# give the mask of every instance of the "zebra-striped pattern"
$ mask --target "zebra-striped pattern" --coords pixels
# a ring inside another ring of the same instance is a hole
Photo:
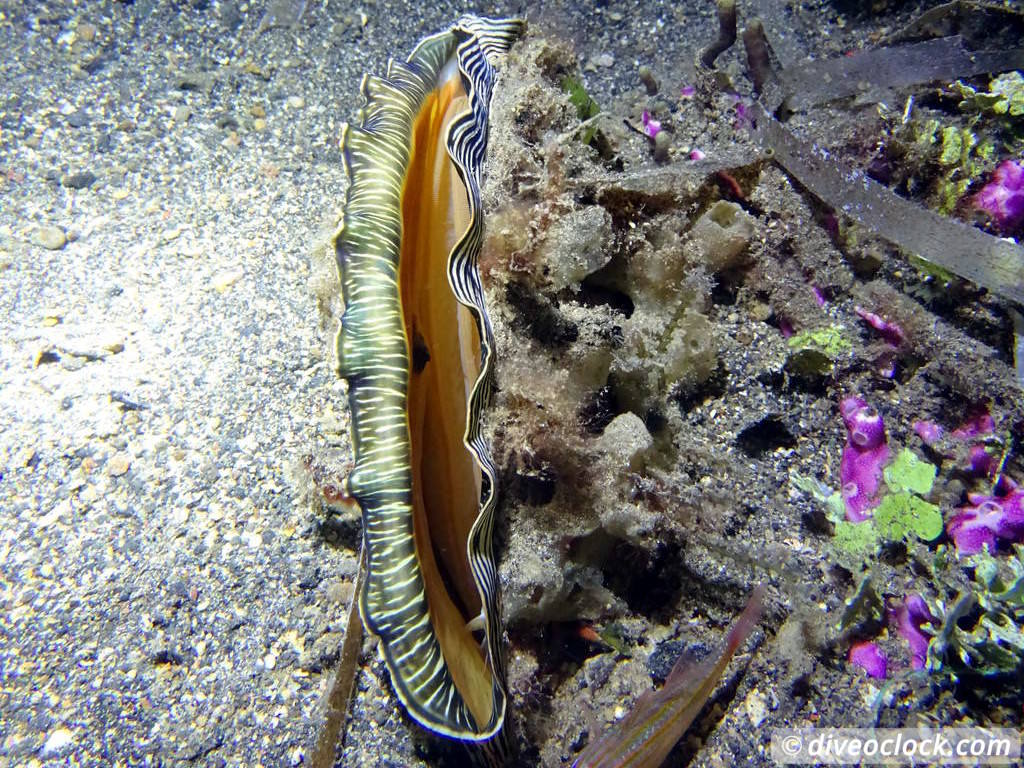
[[[494,342],[477,268],[482,239],[480,188],[481,168],[486,148],[488,108],[494,76],[494,62],[521,32],[522,22],[465,17],[447,31],[422,40],[405,63],[390,61],[385,79],[367,75],[361,88],[367,103],[358,115],[358,126],[344,128],[342,143],[350,184],[343,220],[335,241],[345,307],[337,343],[340,375],[348,380],[355,462],[347,487],[362,509],[368,568],[365,587],[359,597],[361,613],[368,631],[377,635],[399,699],[417,721],[442,735],[473,741],[487,740],[500,730],[504,720],[505,698],[498,581],[492,546],[496,487],[494,467],[480,432],[479,416],[490,394]],[[481,341],[481,373],[471,392],[464,441],[482,469],[480,511],[467,543],[467,554],[484,609],[487,654],[493,673],[491,722],[477,724],[453,681],[432,628],[413,537],[412,472],[407,400],[410,365],[398,284],[402,229],[401,198],[410,158],[412,127],[422,105],[437,84],[438,74],[455,55],[471,108],[451,123],[446,141],[449,154],[469,193],[470,227],[449,254],[448,281],[456,298],[473,312]]]

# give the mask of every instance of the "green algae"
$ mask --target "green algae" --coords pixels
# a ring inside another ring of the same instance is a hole
[[[837,361],[852,350],[852,344],[844,337],[840,328],[833,326],[804,331],[794,335],[786,342],[791,351],[785,367],[793,373],[804,375],[815,375],[819,376],[831,374]]]
[[[860,522],[853,522],[842,520],[835,523],[835,531],[832,542],[836,557],[840,564],[848,567],[853,566],[855,570],[861,565],[869,561],[877,554],[880,544],[879,533],[870,519]]]
[[[912,492],[923,496],[931,492],[937,472],[935,465],[920,459],[912,450],[904,448],[884,470],[883,477],[889,489],[895,492]]]
[[[888,493],[874,510],[873,523],[880,537],[891,541],[906,540],[914,536],[925,541],[932,541],[942,533],[943,527],[942,515],[938,507],[908,492]]]
[[[990,83],[988,91],[980,91],[960,81],[955,82],[954,87],[961,97],[959,109],[964,112],[974,112],[1002,116],[1017,117],[1024,116],[1024,76],[1018,71],[1012,71],[995,77]]]
[[[565,76],[562,81],[562,88],[567,94],[570,101],[577,111],[577,115],[582,122],[595,117],[599,114],[600,108],[596,101],[589,95],[580,79],[573,76]],[[596,136],[597,126],[589,123],[582,131],[581,138],[584,144],[590,144]]]
[[[927,198],[929,205],[939,212],[948,215],[954,212],[959,202],[967,193],[972,184],[986,172],[995,156],[996,147],[992,139],[980,137],[974,129],[977,117],[966,126],[944,124],[935,119],[923,120],[913,126],[912,133],[919,168],[924,173],[933,173]]]

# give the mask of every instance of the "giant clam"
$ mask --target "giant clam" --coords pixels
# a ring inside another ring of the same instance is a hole
[[[361,89],[366,101],[355,125],[345,127],[342,144],[350,185],[335,245],[345,307],[337,343],[339,374],[348,381],[355,463],[346,487],[362,510],[367,572],[358,603],[366,629],[377,637],[398,698],[414,719],[433,732],[464,741],[485,742],[500,732],[505,719],[506,697],[498,582],[492,544],[496,493],[495,470],[480,431],[480,415],[491,389],[493,338],[477,267],[483,228],[480,199],[481,167],[486,150],[488,111],[496,64],[522,30],[522,22],[465,16],[446,31],[423,39],[405,62],[390,61],[385,77],[365,76]]]

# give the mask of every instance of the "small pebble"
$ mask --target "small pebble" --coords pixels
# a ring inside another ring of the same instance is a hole
[[[60,180],[63,186],[74,189],[83,189],[92,186],[95,182],[97,177],[90,171],[83,171],[72,174],[66,175]]]
[[[225,130],[236,130],[239,126],[238,120],[234,115],[229,112],[223,112],[215,116],[214,121],[218,128]]]
[[[768,716],[767,699],[763,694],[758,691],[752,691],[748,695],[743,704],[745,710],[751,725],[755,728],[760,728]]]
[[[131,459],[129,455],[121,451],[110,458],[107,465],[108,472],[111,476],[118,477],[124,475],[130,467],[131,463]]]
[[[34,238],[35,244],[50,250],[59,250],[65,247],[67,243],[67,237],[65,231],[61,228],[56,226],[48,225],[39,228],[36,232]]]
[[[354,592],[354,586],[351,582],[339,580],[329,587],[327,595],[329,600],[333,603],[341,605],[348,605]]]
[[[615,61],[614,56],[606,53],[599,56],[596,60],[596,65],[603,67],[610,67],[614,66]]]
[[[54,306],[43,309],[43,326],[47,328],[60,325],[65,317],[66,311],[58,307]]]
[[[67,115],[66,118],[68,124],[75,128],[82,128],[88,126],[90,122],[89,114],[84,110],[79,109]]]
[[[208,93],[212,90],[213,84],[213,77],[207,73],[179,73],[174,80],[174,86],[178,89],[184,91],[203,91]]]
[[[303,97],[299,96],[290,96],[287,101],[288,108],[297,109],[302,109],[305,105],[305,101]]]
[[[178,105],[173,112],[173,119],[175,123],[182,124],[188,121],[193,111],[186,105]]]
[[[40,365],[60,362],[60,355],[50,347],[37,350],[33,357],[33,367],[39,367]]]
[[[97,30],[95,26],[86,22],[84,22],[79,24],[76,30],[77,38],[82,41],[87,43],[91,42],[96,38]]]
[[[240,270],[230,270],[221,272],[211,278],[211,287],[219,293],[223,293],[230,289],[232,286],[242,278],[244,273]]]
[[[74,736],[73,732],[65,728],[60,728],[50,733],[39,754],[44,759],[60,758],[64,753],[74,742]]]

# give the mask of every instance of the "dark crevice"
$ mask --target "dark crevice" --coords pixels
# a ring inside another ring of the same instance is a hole
[[[745,454],[752,458],[759,458],[772,451],[782,448],[794,448],[797,441],[779,415],[771,414],[752,424],[743,429],[736,438],[737,444]]]
[[[362,541],[362,520],[360,515],[335,515],[331,514],[317,523],[318,534],[329,544],[357,552],[361,549]]]
[[[576,341],[579,335],[579,330],[575,323],[563,316],[549,299],[530,290],[528,286],[518,282],[511,282],[507,288],[507,299],[510,305],[516,309],[515,323],[537,341],[550,346],[560,347]]]
[[[681,546],[677,543],[659,542],[650,551],[624,541],[620,541],[613,549],[611,557],[605,562],[603,572],[605,585],[614,593],[625,601],[631,610],[651,618],[667,614],[675,603],[680,593],[683,577],[680,554]]]
[[[669,399],[677,404],[682,413],[686,413],[699,404],[707,400],[719,398],[725,396],[729,375],[727,370],[720,364],[708,379],[692,390],[678,387],[669,392]]]
[[[680,203],[675,192],[653,193],[617,188],[608,188],[600,191],[597,195],[598,203],[606,209],[612,217],[613,229],[618,230],[632,228],[659,215],[680,208]]]
[[[589,275],[582,281],[580,290],[576,297],[581,305],[588,307],[608,306],[628,318],[634,313],[634,303],[626,293],[598,283],[594,275]]]
[[[512,473],[507,484],[511,495],[521,502],[530,506],[543,506],[551,502],[555,496],[557,484],[557,475],[550,467],[542,466],[537,468],[521,468]]]
[[[614,390],[610,385],[606,385],[600,389],[590,394],[581,405],[577,413],[581,426],[587,433],[596,435],[601,433],[620,411],[617,398]]]

